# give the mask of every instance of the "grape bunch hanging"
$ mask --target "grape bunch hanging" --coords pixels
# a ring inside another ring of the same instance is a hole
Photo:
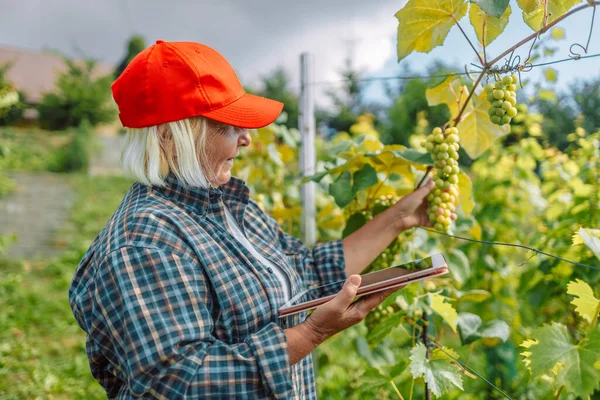
[[[427,198],[429,206],[427,211],[429,219],[437,231],[448,232],[452,221],[456,220],[457,216],[455,210],[458,203],[458,175],[460,171],[458,163],[459,156],[458,151],[460,147],[459,142],[458,129],[455,127],[446,128],[445,134],[440,127],[435,127],[432,132],[421,144],[427,151],[431,153],[436,169],[436,174],[434,177],[435,187]]]
[[[517,115],[516,102],[516,92],[517,76],[513,74],[509,76],[505,76],[494,84],[488,84],[483,88],[487,94],[487,99],[491,104],[489,112],[491,122],[498,125],[502,125],[509,124],[513,117]]]

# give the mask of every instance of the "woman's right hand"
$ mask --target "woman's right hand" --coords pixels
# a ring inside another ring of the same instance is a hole
[[[298,325],[304,332],[305,337],[310,340],[315,347],[320,344],[328,338],[345,329],[360,322],[373,309],[383,302],[387,296],[401,288],[397,287],[389,290],[365,296],[353,303],[361,281],[361,275],[351,275],[346,281],[343,287],[337,295],[331,300],[315,309],[315,310],[302,324]]]

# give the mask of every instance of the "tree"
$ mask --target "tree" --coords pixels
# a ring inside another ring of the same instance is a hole
[[[127,47],[127,53],[125,57],[121,61],[115,70],[115,78],[121,75],[127,66],[136,55],[146,48],[146,44],[144,38],[138,35],[134,35],[129,39]]]
[[[289,128],[298,127],[299,103],[299,97],[289,87],[289,77],[286,71],[281,66],[269,74],[262,77],[261,80],[261,89],[257,90],[250,89],[249,92],[275,100],[282,102],[284,105],[283,110],[287,115],[287,119],[284,124]]]
[[[55,93],[45,93],[38,107],[40,124],[46,129],[62,129],[79,126],[85,119],[93,126],[102,123],[112,122],[116,116],[116,109],[111,102],[111,95],[110,86],[113,79],[111,75],[94,78],[93,74],[96,63],[92,60],[88,60],[82,63],[63,58],[68,70],[58,76]]]

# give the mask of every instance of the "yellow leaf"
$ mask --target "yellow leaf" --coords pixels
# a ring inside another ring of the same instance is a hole
[[[364,154],[357,154],[351,158],[344,164],[333,169],[329,170],[329,174],[335,174],[343,172],[348,171],[352,173],[362,168],[366,163],[371,164],[368,159]]]
[[[275,133],[271,128],[265,127],[266,128],[261,128],[256,131],[257,141],[264,144],[265,146],[275,141],[276,137]]]
[[[432,106],[440,104],[445,104],[448,106],[452,118],[457,116],[459,109],[459,102],[460,100],[462,105],[468,96],[468,90],[466,86],[461,84],[463,82],[458,78],[452,77],[448,77],[440,84],[432,88],[426,90],[426,96],[429,106]]]
[[[570,302],[576,307],[575,311],[583,318],[591,324],[594,325],[600,311],[600,300],[594,297],[593,289],[585,282],[577,278],[576,281],[571,281],[567,287],[567,293],[576,297]]]
[[[473,159],[477,158],[493,144],[496,139],[509,133],[510,129],[509,125],[499,126],[491,122],[488,112],[489,104],[485,97],[485,92],[479,96],[475,95],[472,97],[473,101],[473,107],[467,113],[463,115],[461,122],[457,125],[462,146],[469,156]]]
[[[479,223],[476,223],[470,230],[471,237],[477,240],[481,240],[482,238],[482,231],[481,227]]]
[[[284,144],[281,144],[278,148],[282,162],[286,164],[296,159],[296,151],[292,148],[291,147]]]
[[[398,29],[398,41],[397,52],[399,61],[413,51],[424,52],[428,52],[435,47],[442,45],[448,33],[455,23],[459,20],[466,14],[468,7],[467,1],[463,0],[446,0],[442,1],[434,0],[409,0],[407,4],[399,11],[395,14],[399,22]]]
[[[431,304],[431,308],[445,320],[456,334],[456,331],[458,316],[457,312],[451,304],[445,302],[445,297],[435,293],[430,293],[429,295]]]
[[[458,178],[459,204],[462,208],[465,214],[469,215],[472,211],[475,205],[472,198],[472,182],[469,176],[460,170]]]
[[[365,151],[370,152],[374,152],[382,150],[384,146],[378,139],[370,137],[366,137],[363,143],[363,144]]]
[[[519,6],[523,11],[523,12],[527,13],[531,12],[537,8],[542,4],[542,0],[517,0]]]
[[[470,21],[476,33],[478,39],[481,44],[489,45],[494,40],[502,33],[508,23],[509,17],[511,13],[511,7],[507,6],[506,10],[502,16],[498,18],[491,16],[484,11],[475,3],[471,3],[469,13]]]
[[[537,91],[537,95],[540,99],[549,101],[555,103],[557,102],[556,96],[554,92],[550,90],[544,89]]]
[[[552,22],[563,15],[576,4],[581,3],[581,0],[558,0],[556,1],[547,1],[547,7],[548,17],[546,23],[547,24]],[[544,2],[540,2],[534,10],[523,12],[523,19],[526,24],[536,31],[541,29],[544,21]]]
[[[557,80],[557,71],[554,69],[550,68],[545,70],[545,77],[547,81],[552,82],[556,82]]]
[[[551,35],[553,39],[557,40],[564,39],[565,37],[565,31],[563,28],[557,27],[553,27],[551,31]]]

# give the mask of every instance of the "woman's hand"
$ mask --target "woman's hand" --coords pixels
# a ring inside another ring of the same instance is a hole
[[[435,185],[432,179],[429,179],[427,183],[413,192],[406,195],[404,197],[391,207],[394,211],[396,215],[394,219],[398,224],[398,231],[401,232],[416,226],[423,226],[430,227],[434,226],[430,222],[427,213],[428,204],[426,200],[427,195],[432,191]]]
[[[330,301],[316,308],[314,312],[301,324],[297,326],[302,329],[305,337],[316,347],[328,338],[345,329],[360,322],[370,311],[384,301],[387,296],[402,288],[398,287],[392,289],[363,297],[354,303],[353,301],[361,281],[360,275],[353,275],[348,278],[340,292]]]

